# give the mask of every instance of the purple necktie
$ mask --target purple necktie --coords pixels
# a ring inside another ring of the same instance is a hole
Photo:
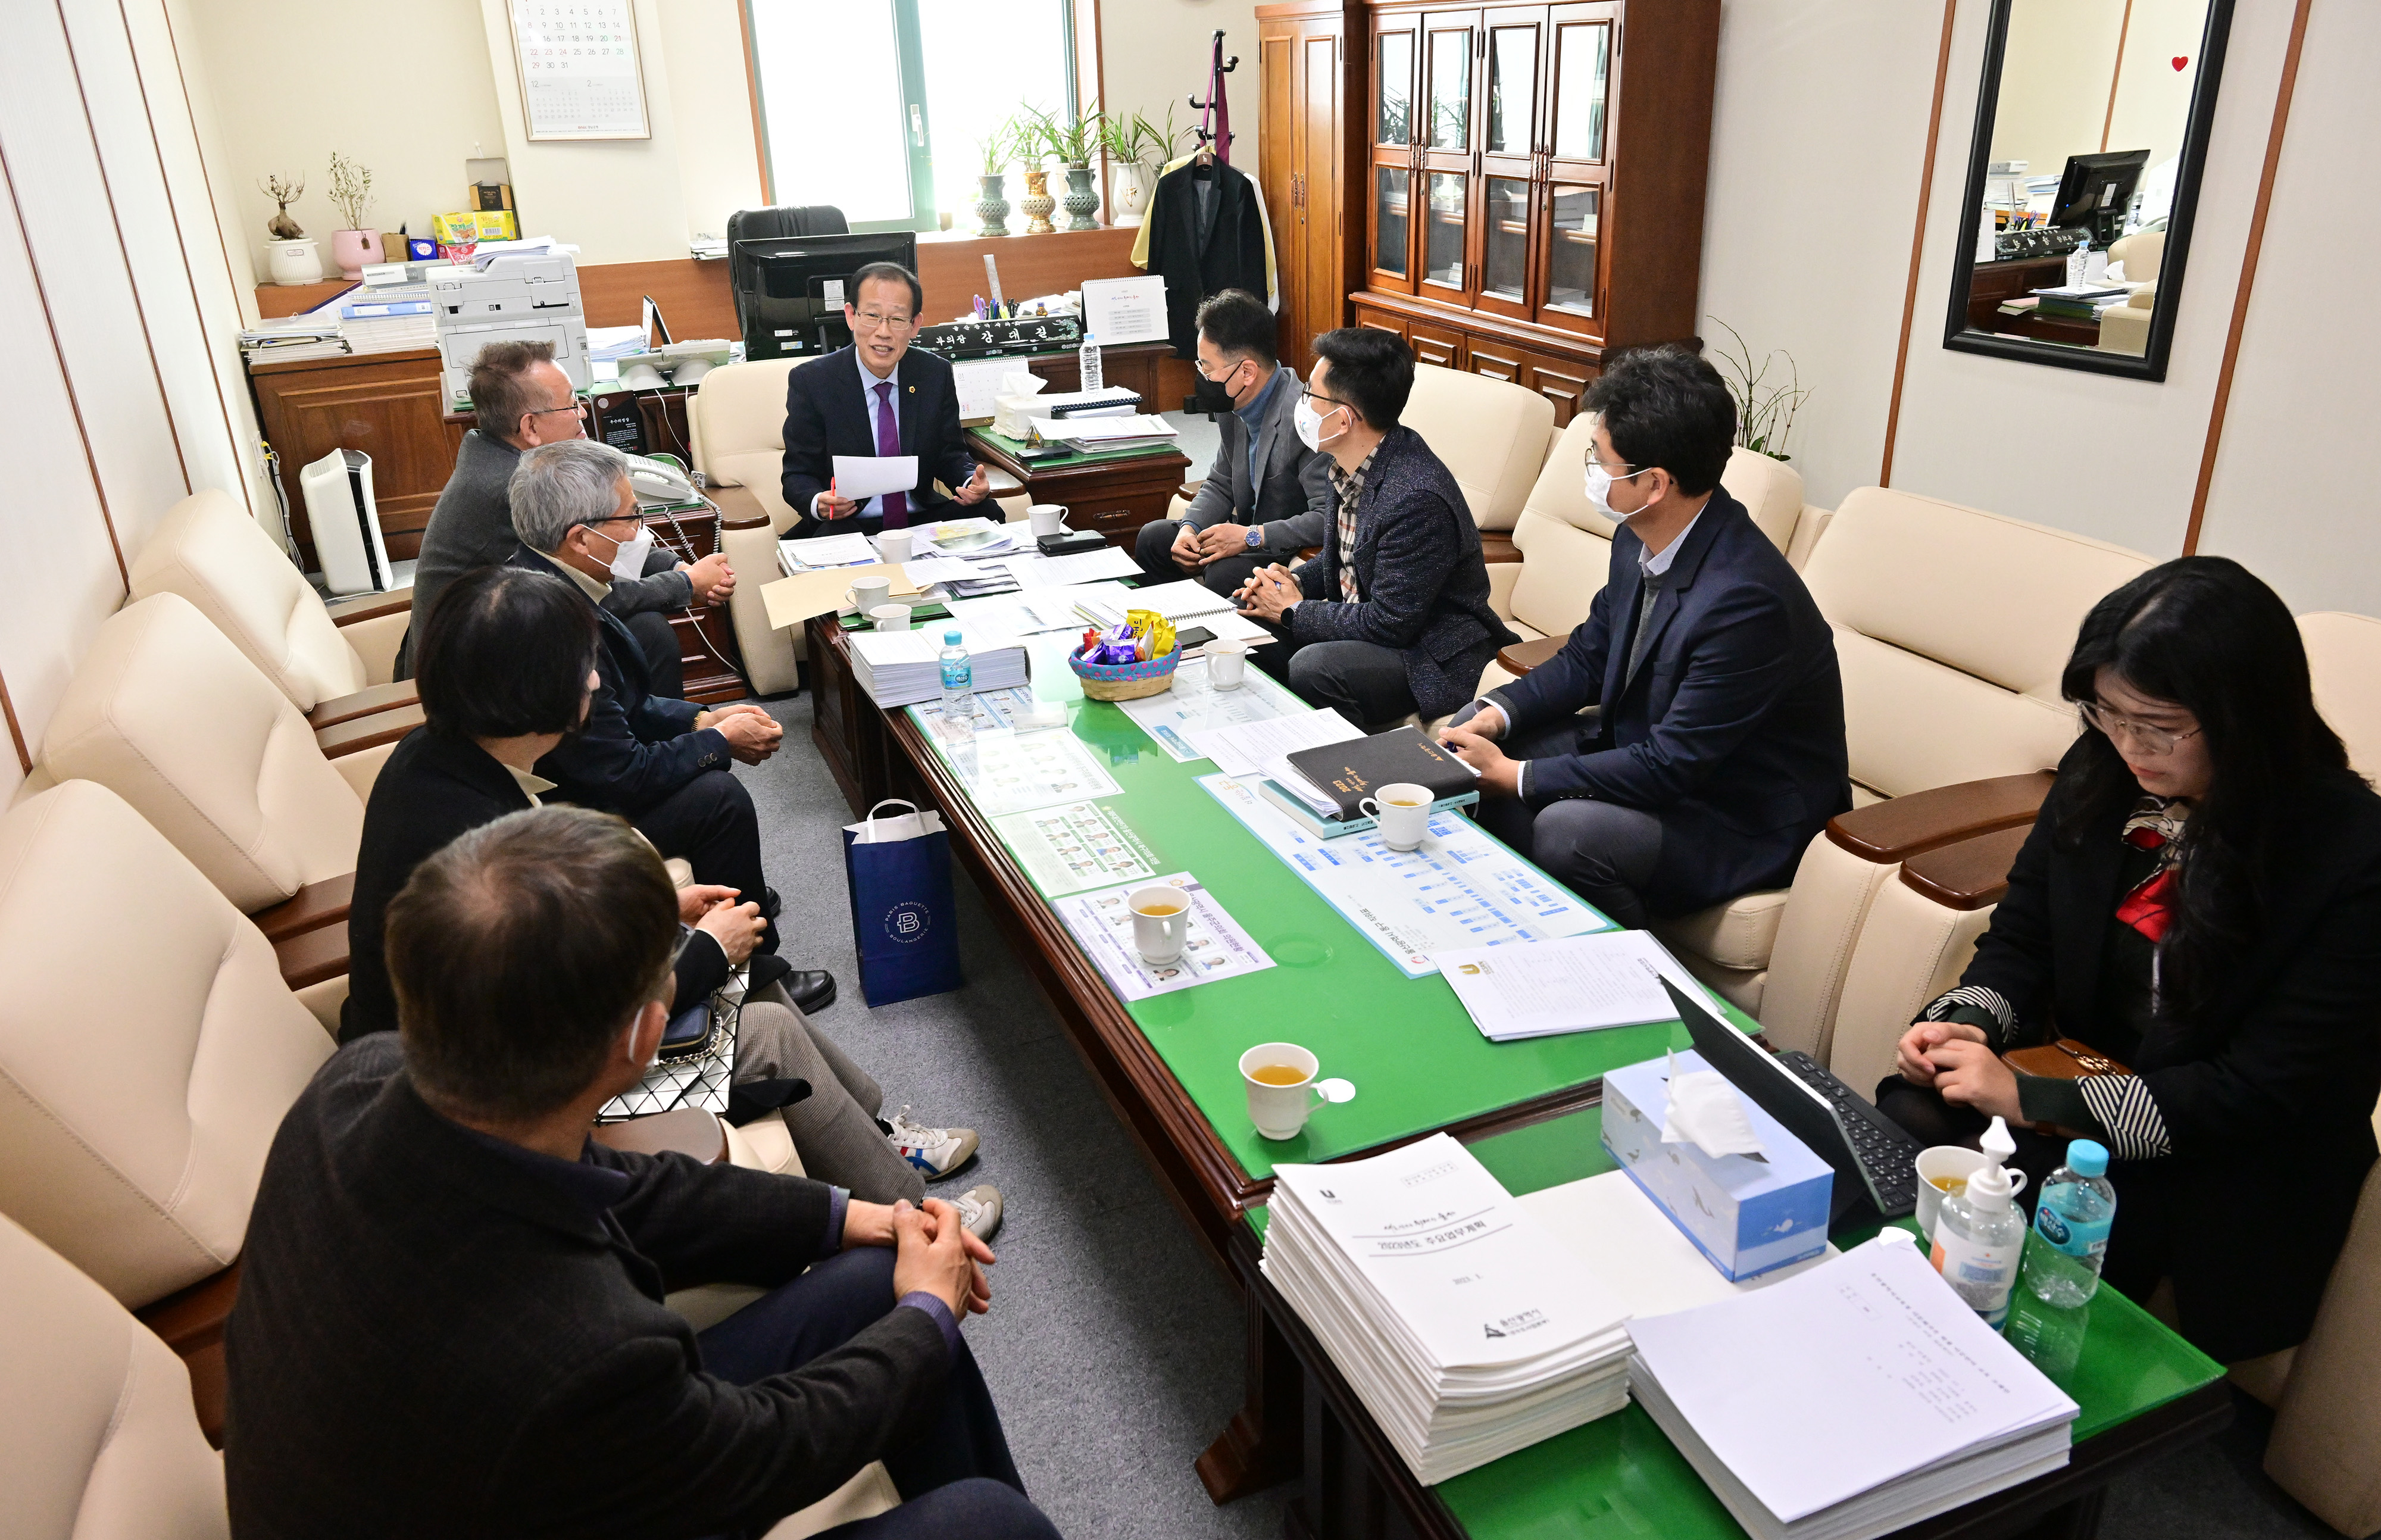
[[[873,386],[878,397],[875,428],[877,454],[881,457],[898,457],[900,453],[899,437],[893,400],[894,384],[881,381]],[[878,507],[885,529],[906,529],[909,507],[906,492],[892,492],[880,496]]]

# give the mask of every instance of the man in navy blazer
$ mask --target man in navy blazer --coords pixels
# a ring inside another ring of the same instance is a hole
[[[1586,405],[1600,416],[1586,470],[1589,501],[1623,525],[1614,537],[1607,582],[1560,653],[1521,678],[1488,693],[1443,733],[1441,740],[1482,773],[1479,821],[1620,923],[1632,927],[1789,883],[1809,839],[1850,803],[1841,683],[1831,631],[1795,570],[1718,482],[1735,437],[1735,403],[1716,369],[1681,348],[1627,354],[1598,379]]]
[[[989,495],[988,474],[968,455],[960,430],[953,370],[946,360],[910,348],[923,294],[917,276],[894,263],[874,263],[857,271],[844,312],[855,344],[789,372],[781,474],[785,500],[803,518],[788,534],[795,539],[897,529],[932,521],[950,502],[972,507]],[[914,488],[861,499],[842,495],[833,487],[835,457],[917,457],[919,475]],[[953,490],[947,499],[934,489],[937,480]]]

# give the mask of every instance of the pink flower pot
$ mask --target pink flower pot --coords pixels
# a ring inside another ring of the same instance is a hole
[[[375,230],[349,230],[336,231],[331,238],[331,255],[345,278],[360,278],[362,265],[381,261],[380,234]]]

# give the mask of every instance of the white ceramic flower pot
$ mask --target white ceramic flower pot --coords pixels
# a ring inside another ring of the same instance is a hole
[[[311,238],[289,240],[272,240],[267,242],[268,268],[271,282],[277,285],[297,286],[321,282],[324,275],[317,240]]]

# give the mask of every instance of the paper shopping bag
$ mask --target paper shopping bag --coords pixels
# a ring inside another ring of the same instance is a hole
[[[863,996],[871,1007],[950,991],[961,984],[948,840],[939,814],[905,801],[879,802],[861,823],[845,826],[845,854]],[[882,808],[897,805],[911,810],[905,814],[879,817]]]

